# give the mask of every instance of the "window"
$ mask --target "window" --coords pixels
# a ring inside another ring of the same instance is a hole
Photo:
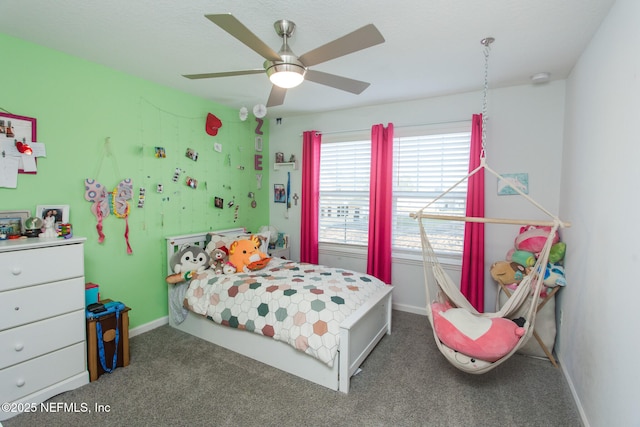
[[[394,139],[393,218],[393,248],[421,250],[421,244],[418,223],[408,215],[415,212],[440,195],[465,176],[468,172],[470,140],[470,124],[458,128],[445,131],[434,128],[430,134],[426,132],[417,136],[400,136]],[[423,220],[428,225],[429,239],[435,251],[441,254],[461,254],[463,250],[464,222],[453,221]],[[465,216],[467,186],[465,181],[434,203],[426,213]]]
[[[366,246],[368,239],[370,152],[370,141],[366,140],[355,141],[323,143],[321,147],[320,182],[320,197],[319,240],[322,242],[361,245]]]
[[[465,176],[468,171],[470,136],[470,121],[453,126],[422,128],[409,134],[405,129],[396,128],[394,141],[393,202],[393,249],[416,251],[422,249],[417,221],[408,215],[420,209]],[[348,141],[323,142],[321,149],[320,182],[320,200],[319,241],[327,243],[348,244],[366,246],[368,241],[370,154],[370,141],[366,136]],[[463,249],[464,222],[425,220],[429,225],[430,240],[437,253],[452,255],[461,254]],[[429,213],[465,215],[466,187],[465,181],[430,207]]]

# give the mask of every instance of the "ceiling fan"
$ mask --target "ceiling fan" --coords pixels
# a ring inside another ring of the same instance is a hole
[[[273,84],[266,107],[282,105],[288,88],[296,87],[305,79],[341,90],[357,94],[362,92],[371,84],[365,82],[327,73],[309,69],[309,67],[379,44],[385,41],[383,37],[373,24],[369,24],[331,42],[310,51],[297,57],[289,47],[287,42],[295,30],[295,23],[288,20],[279,20],[274,23],[275,32],[284,40],[279,52],[274,51],[231,14],[210,14],[204,16],[264,58],[263,69],[255,69],[225,72],[183,75],[190,79],[201,79],[266,73]]]

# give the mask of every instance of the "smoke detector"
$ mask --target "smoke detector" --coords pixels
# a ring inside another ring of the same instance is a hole
[[[540,72],[542,73],[537,73],[531,76],[530,78],[532,83],[535,84],[540,84],[548,82],[550,79],[550,73],[546,72]]]

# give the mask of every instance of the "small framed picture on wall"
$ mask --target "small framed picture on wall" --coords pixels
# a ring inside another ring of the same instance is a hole
[[[277,203],[285,203],[286,201],[286,192],[284,184],[274,184],[274,202]]]

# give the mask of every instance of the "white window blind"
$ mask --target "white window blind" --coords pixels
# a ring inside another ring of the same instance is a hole
[[[327,143],[322,142],[321,151],[320,178],[320,190],[319,238],[320,242],[360,245],[366,246],[368,242],[369,196],[370,160],[370,140]]]
[[[448,189],[468,173],[470,132],[466,131],[446,132],[427,135],[399,137],[394,140],[393,217],[393,248],[412,249],[421,250],[418,222],[408,216],[411,212],[415,212]],[[464,223],[453,221],[424,220],[428,226],[429,238],[436,253],[449,254],[461,254],[463,249]],[[467,185],[465,181],[431,206],[427,213],[433,213],[464,216],[465,210]]]
[[[455,127],[439,128],[426,128],[405,136],[398,128],[394,139],[393,188],[393,217],[392,232],[394,249],[417,251],[421,249],[418,223],[408,215],[420,209],[465,176],[468,171],[470,136],[470,123],[463,123]],[[319,238],[320,242],[366,246],[368,241],[370,159],[370,140],[360,140],[333,142],[323,142],[321,148]],[[461,255],[463,248],[464,222],[424,220],[428,227],[431,243],[438,254]],[[465,215],[466,181],[430,207],[429,213]]]

